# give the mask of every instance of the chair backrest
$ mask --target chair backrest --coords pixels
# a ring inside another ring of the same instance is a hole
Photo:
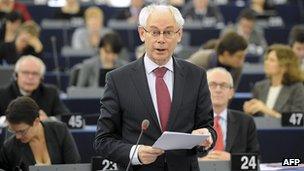
[[[79,72],[82,66],[82,64],[78,64],[74,66],[73,66],[71,70],[70,70],[69,85],[70,86],[76,86],[77,84],[77,83]]]
[[[67,92],[68,98],[101,98],[104,92],[104,88],[102,87],[76,87],[72,86],[67,88]]]
[[[0,66],[0,87],[2,87],[6,86],[12,81],[13,77],[14,70],[13,66]]]

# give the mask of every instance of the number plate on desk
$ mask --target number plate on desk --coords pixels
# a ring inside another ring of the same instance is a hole
[[[91,161],[92,167],[92,171],[96,171],[113,170],[118,170],[118,168],[117,163],[111,161],[103,158],[99,156],[95,156],[93,157],[92,157]]]
[[[282,121],[282,126],[293,127],[303,127],[303,119],[304,113],[302,112],[285,112],[287,113],[282,113],[282,118],[281,123]]]
[[[80,129],[84,128],[85,124],[85,120],[82,115],[78,114],[74,114],[76,115],[65,115],[61,116],[61,118],[62,122],[66,123],[69,128],[72,129]]]
[[[257,171],[258,169],[258,159],[257,154],[249,154],[245,153],[243,154],[231,154],[231,170],[234,171]]]

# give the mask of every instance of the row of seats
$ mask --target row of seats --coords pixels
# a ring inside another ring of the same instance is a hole
[[[299,7],[295,4],[291,3],[292,4],[277,5],[276,4],[275,9],[282,18],[287,25],[292,25],[299,22],[300,20],[300,11]],[[42,19],[47,18],[53,18],[57,9],[54,7],[50,7],[46,5],[37,5],[29,4],[28,7],[29,11],[32,15],[33,19],[37,22],[43,21],[42,20]],[[222,14],[223,14],[224,20],[226,24],[230,22],[235,22],[239,13],[245,7],[241,6],[238,6],[234,4],[231,4],[227,5],[219,5],[219,8]],[[108,19],[115,17],[115,16],[121,8],[110,7],[106,5],[99,5],[102,10],[103,10],[106,17],[105,16],[105,21],[107,24]],[[84,7],[88,6],[89,5],[84,5]]]
[[[60,28],[54,28],[43,27],[40,38],[44,46],[44,52],[53,52],[55,46],[58,53],[61,54],[61,49],[65,46],[69,46],[72,35],[75,29],[74,27],[65,28],[58,26]],[[184,35],[181,44],[196,47],[200,46],[207,41],[211,39],[215,39],[219,37],[221,29],[213,28],[207,28],[209,27],[204,28],[200,25],[196,24],[189,24],[184,26]],[[108,27],[118,32],[121,37],[125,47],[127,47],[130,52],[134,52],[136,47],[142,43],[138,35],[137,28],[136,24],[131,27],[121,27],[121,25],[125,25],[128,23],[122,22],[118,25],[116,21],[116,25],[111,25]],[[279,43],[288,44],[288,35],[291,27],[287,27],[279,28],[266,28],[264,32],[265,38],[268,44]]]

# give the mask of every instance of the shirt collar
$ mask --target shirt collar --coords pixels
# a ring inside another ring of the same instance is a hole
[[[226,121],[227,119],[227,108],[225,109],[219,114],[221,120],[222,119]],[[214,117],[218,114],[214,113]]]
[[[147,55],[147,52],[144,57],[144,64],[146,69],[146,73],[150,74],[154,70],[159,67],[166,67],[169,71],[173,72],[173,60],[171,56],[169,60],[165,65],[160,66],[151,60]]]

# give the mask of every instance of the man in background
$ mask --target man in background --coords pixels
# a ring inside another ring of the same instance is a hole
[[[291,30],[289,36],[289,43],[291,47],[294,52],[299,58],[301,65],[302,70],[304,71],[304,25],[295,25]]]
[[[171,56],[174,50],[182,37],[182,27],[185,21],[176,7],[164,5],[155,5],[153,4],[143,8],[139,16],[139,25],[138,30],[141,41],[145,43],[145,55],[132,63],[112,71],[107,74],[107,79],[104,94],[101,100],[101,113],[97,123],[97,132],[95,138],[95,148],[98,154],[115,162],[121,167],[125,169],[129,161],[131,162],[133,171],[185,171],[190,170],[195,171],[199,171],[197,156],[197,150],[201,153],[205,153],[212,148],[216,139],[216,134],[213,128],[213,117],[210,96],[206,78],[206,74],[204,70],[190,63]],[[152,146],[157,139],[161,136],[164,131],[169,131],[208,135],[207,139],[191,149],[170,150],[166,151]],[[141,130],[141,124],[144,119],[150,120],[150,126],[144,133],[138,146],[135,145]]]
[[[4,115],[4,113],[9,103],[16,98],[20,96],[28,96],[32,98],[40,107],[39,116],[41,120],[45,120],[50,116],[60,115],[69,113],[69,111],[60,99],[57,89],[53,86],[49,85],[43,83],[43,76],[46,69],[45,65],[42,60],[32,55],[27,55],[29,56],[24,56],[20,58],[17,62],[15,66],[14,80],[12,81],[10,85],[4,88],[0,89],[0,115]]]
[[[259,143],[258,143],[256,127],[254,121],[252,117],[243,113],[239,111],[228,109],[229,100],[233,97],[234,93],[233,84],[233,80],[231,75],[228,71],[223,68],[217,67],[207,71],[207,77],[209,88],[211,93],[211,97],[214,114],[214,127],[217,133],[218,138],[214,150],[209,152],[207,156],[200,159],[205,160],[230,160],[231,156],[231,153],[259,153]]]
[[[194,64],[203,68],[208,69],[216,67],[222,67],[229,71],[231,74],[233,78],[234,82],[234,87],[236,90],[240,78],[243,66],[245,59],[245,51],[247,47],[247,43],[245,39],[240,35],[234,32],[228,32],[220,38],[215,50],[206,50],[202,49],[194,53],[188,60],[189,61]]]

